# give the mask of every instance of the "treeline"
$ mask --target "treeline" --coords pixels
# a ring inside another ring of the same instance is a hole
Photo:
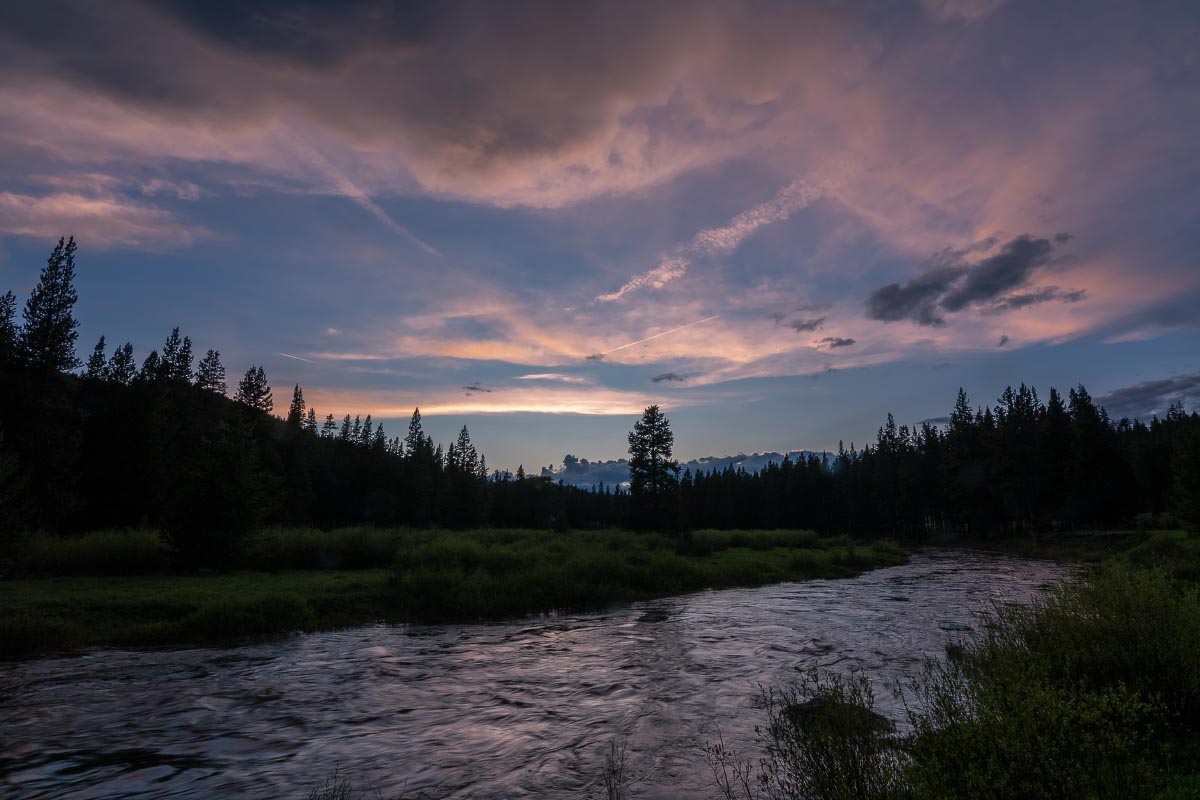
[[[109,353],[103,336],[84,365],[76,355],[75,242],[67,239],[57,244],[17,320],[17,299],[11,291],[0,297],[0,531],[8,541],[27,531],[73,532],[110,527],[148,526],[160,529],[178,549],[202,559],[217,560],[238,538],[257,526],[277,524],[328,527],[357,524],[465,527],[500,525],[544,527],[594,516],[587,507],[606,496],[561,487],[542,480],[489,481],[485,458],[476,451],[465,426],[455,442],[444,448],[423,431],[419,410],[415,411],[404,436],[391,437],[372,418],[319,416],[295,386],[285,419],[274,416],[274,396],[263,368],[252,365],[238,382],[231,400],[219,351],[209,349],[197,365],[191,340],[176,329],[138,365],[129,342]]]
[[[1164,419],[1113,421],[1080,386],[1063,397],[1053,389],[1044,404],[1032,388],[1007,389],[995,406],[973,408],[962,391],[946,427],[897,425],[891,417],[870,446],[773,464],[754,473],[732,468],[697,473],[672,471],[670,426],[654,406],[630,436],[632,490],[600,486],[587,491],[522,474],[490,472],[466,430],[445,449],[424,432],[416,410],[403,436],[389,436],[372,418],[320,416],[295,385],[285,419],[274,416],[274,395],[263,368],[253,365],[241,377],[230,399],[219,351],[209,349],[196,365],[192,342],[176,329],[138,365],[128,342],[109,354],[103,336],[84,365],[77,359],[73,239],[56,246],[18,321],[13,292],[0,296],[0,532],[10,542],[20,531],[67,531],[138,526],[159,528],[179,550],[215,560],[246,532],[263,525],[332,527],[358,524],[467,527],[586,528],[809,528],[826,533],[918,539],[935,532],[987,535],[1063,528],[1123,526],[1149,514],[1155,522],[1200,524],[1200,416],[1175,405]]]
[[[936,532],[987,535],[1088,527],[1111,528],[1139,523],[1174,527],[1180,523],[1200,526],[1200,416],[1174,404],[1164,418],[1149,421],[1112,420],[1082,386],[1069,390],[1066,398],[1053,388],[1044,404],[1035,389],[1023,385],[1006,389],[995,406],[973,408],[962,390],[945,427],[897,425],[891,414],[872,445],[772,465],[754,474],[735,469],[681,476],[681,504],[690,522],[719,527],[804,527],[853,535],[919,538]]]

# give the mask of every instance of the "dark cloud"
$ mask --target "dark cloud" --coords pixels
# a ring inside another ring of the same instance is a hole
[[[797,320],[789,323],[789,326],[798,332],[811,332],[815,331],[822,326],[826,318],[821,317],[807,320]]]
[[[918,424],[923,425],[928,424],[937,426],[938,425],[945,425],[949,423],[949,416],[940,416],[938,417],[933,417],[921,420]]]
[[[969,305],[989,302],[1026,283],[1034,270],[1049,263],[1055,250],[1054,246],[1048,239],[1032,237],[1026,233],[1004,245],[1000,252],[984,259],[965,273],[965,280],[941,299],[940,306],[948,312],[956,312]]]
[[[1048,286],[1029,292],[1010,294],[994,302],[985,310],[990,313],[996,313],[1009,310],[1016,310],[1040,303],[1055,300],[1066,303],[1080,302],[1086,295],[1086,290],[1064,291],[1055,286]]]
[[[829,303],[813,303],[797,306],[794,310],[798,313],[807,313],[805,312],[817,313],[828,310],[831,307]]]
[[[453,2],[422,2],[388,3],[377,0],[350,0],[332,4],[322,0],[245,0],[236,4],[214,3],[207,0],[164,0],[159,6],[180,22],[224,47],[265,55],[314,66],[334,66],[345,62],[364,41],[385,41],[397,45],[418,45],[431,41],[443,27],[461,13],[462,4]]]
[[[787,315],[783,313],[779,312],[771,312],[768,316],[774,323],[775,325],[779,325],[785,319]]]
[[[966,271],[960,267],[940,267],[931,270],[905,283],[892,283],[874,290],[867,299],[867,316],[872,319],[890,322],[911,319],[920,325],[939,326],[945,322],[939,308],[939,301]]]
[[[819,339],[819,344],[824,344],[831,348],[847,347],[856,344],[856,340],[852,338],[832,337],[826,337],[820,340]]]
[[[1055,243],[1065,243],[1069,241],[1075,237],[1071,234],[1066,232],[1062,232],[1055,234],[1054,239]]]
[[[888,284],[873,291],[866,300],[867,317],[883,321],[911,320],[919,325],[937,326],[945,324],[945,315],[974,306],[993,311],[1012,310],[1051,300],[1075,302],[1083,298],[1084,291],[1063,292],[1055,286],[1022,293],[1014,291],[1028,284],[1038,270],[1067,261],[1071,257],[1056,254],[1055,244],[1048,239],[1022,234],[1002,246],[999,251],[973,261],[971,257],[992,250],[995,239],[985,239],[961,250],[943,250],[926,262],[927,271],[907,282]],[[1070,235],[1059,234],[1054,237],[1056,242],[1066,242]]]
[[[494,390],[481,386],[478,382],[463,387],[463,390],[469,393],[490,393]]]
[[[601,353],[596,353],[585,357],[585,360],[594,361],[603,361],[605,358],[605,354]]]
[[[1154,415],[1163,416],[1173,403],[1182,403],[1188,411],[1200,406],[1200,372],[1178,376],[1141,382],[1132,386],[1117,389],[1097,398],[1097,402],[1106,408],[1113,417],[1147,418]]]
[[[533,157],[569,156],[611,128],[621,110],[642,102],[647,109],[661,107],[695,52],[708,52],[732,74],[746,67],[746,49],[728,45],[728,41],[752,41],[757,62],[786,58],[816,59],[833,45],[821,33],[842,24],[842,15],[818,9],[771,5],[771,15],[745,4],[667,2],[631,5],[619,11],[601,0],[560,3],[451,0],[447,2],[260,0],[238,4],[191,1],[89,3],[82,0],[48,0],[38,3],[0,3],[0,77],[15,84],[49,76],[154,115],[199,118],[218,127],[252,126],[284,116],[340,133],[356,145],[400,147],[431,172],[452,177],[493,175]],[[55,30],[53,47],[46,47],[47,31]],[[714,95],[712,103],[734,102]]]
[[[687,380],[688,376],[679,374],[674,372],[667,372],[655,376],[651,379],[654,383],[669,382],[681,382]]]
[[[997,344],[997,347],[1001,348],[1007,345],[1010,341],[1010,337],[1006,334],[1002,334]]]

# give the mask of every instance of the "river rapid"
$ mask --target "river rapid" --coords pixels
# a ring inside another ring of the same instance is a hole
[[[635,797],[673,799],[710,797],[713,785],[701,750],[720,726],[726,745],[754,755],[754,725],[762,721],[757,687],[780,685],[811,666],[868,674],[875,682],[881,712],[900,719],[890,686],[969,631],[976,612],[992,601],[1023,602],[1067,574],[1062,565],[981,552],[933,550],[916,554],[908,565],[869,572],[859,577],[695,593],[599,613],[462,626],[372,626],[231,648],[152,651],[101,650],[80,656],[0,665],[0,797],[16,798],[301,798],[337,770],[359,787],[375,786],[385,798],[425,788],[436,798],[574,798],[600,796],[601,765],[611,736],[625,738]]]

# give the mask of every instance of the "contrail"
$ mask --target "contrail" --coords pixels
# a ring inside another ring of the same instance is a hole
[[[313,364],[317,364],[319,362],[305,358],[281,352],[280,351],[279,355],[289,358]]]
[[[617,300],[631,292],[645,287],[661,288],[670,282],[684,276],[692,265],[700,259],[732,252],[761,227],[787,219],[793,214],[818,199],[822,193],[822,188],[798,179],[778,191],[774,197],[737,215],[724,227],[701,230],[686,243],[676,247],[670,255],[664,257],[656,267],[631,279],[616,291],[595,297],[592,303],[605,303]]]
[[[712,315],[714,316],[691,323],[633,342],[603,352],[599,355],[605,355],[668,335],[688,328],[693,327],[718,318],[721,315]]]
[[[393,231],[410,240],[430,254],[441,256],[440,252],[397,222],[321,153],[292,133],[289,140],[297,154],[312,168],[331,181],[343,196],[353,201]]]

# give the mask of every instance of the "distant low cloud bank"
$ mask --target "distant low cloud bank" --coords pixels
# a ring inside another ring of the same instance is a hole
[[[1182,403],[1188,412],[1200,405],[1200,372],[1140,382],[1135,385],[1116,389],[1098,398],[1097,402],[1105,408],[1113,418],[1129,417],[1146,420],[1155,415],[1162,417],[1173,403]]]
[[[592,461],[569,454],[564,457],[561,467],[548,466],[541,469],[541,476],[575,486],[588,487],[604,484],[608,486],[617,486],[628,483],[629,467],[627,459]],[[702,472],[720,471],[730,466],[752,472],[760,470],[772,462],[778,464],[787,456],[794,461],[814,451],[797,450],[784,453],[774,451],[730,456],[704,457],[681,463],[681,472],[690,469],[693,473]]]

